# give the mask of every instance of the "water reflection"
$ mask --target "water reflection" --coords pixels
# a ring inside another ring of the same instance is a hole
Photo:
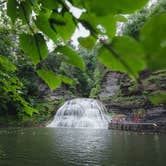
[[[80,165],[84,165],[88,164],[99,165],[99,163],[103,160],[104,154],[107,148],[108,143],[111,141],[109,138],[107,130],[100,130],[80,129],[70,130],[62,129],[57,129],[54,133],[53,137],[54,145],[55,148],[58,153],[58,155],[62,158],[64,162],[74,163]]]
[[[0,134],[0,166],[68,166],[90,166],[157,166],[166,166],[166,156],[165,158],[166,150],[166,135],[159,135],[131,133],[127,132],[93,129],[66,129],[44,128],[28,129],[11,130]]]
[[[0,144],[0,160],[5,158],[6,156],[6,154],[4,150]]]

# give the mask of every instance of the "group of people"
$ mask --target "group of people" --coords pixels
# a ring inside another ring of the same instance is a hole
[[[142,122],[143,118],[144,115],[139,112],[133,112],[135,113],[131,113],[127,115],[119,114],[114,115],[112,118],[112,123],[126,123],[127,122],[138,123]]]

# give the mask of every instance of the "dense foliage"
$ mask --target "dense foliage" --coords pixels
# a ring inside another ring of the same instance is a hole
[[[63,61],[63,58],[58,55],[54,51],[49,54],[47,58],[43,61],[43,65],[49,70],[54,72],[55,73],[59,76],[65,78],[65,81],[64,81],[66,88],[67,89],[75,96],[85,97],[89,97],[91,93],[91,90],[97,86],[99,86],[104,72],[105,72],[105,69],[103,65],[99,62],[97,62],[97,54],[96,49],[98,48],[94,48],[91,50],[87,50],[80,47],[76,50],[76,51],[79,57],[83,59],[86,69],[85,71],[82,71],[78,68],[73,67],[75,66],[70,65]],[[72,47],[75,47],[70,44],[68,44]],[[67,84],[71,84],[72,85],[67,85]],[[70,77],[70,79],[66,78]]]
[[[37,0],[33,1],[29,0],[20,1],[14,0],[7,0],[7,15],[12,19],[13,24],[19,20],[22,24],[22,26],[27,26],[27,32],[20,34],[19,39],[21,48],[31,57],[35,65],[39,66],[38,75],[49,85],[51,89],[56,88],[63,81],[62,77],[53,76],[52,72],[43,68],[39,64],[48,56],[48,49],[46,43],[46,38],[53,40],[56,45],[55,51],[61,55],[62,54],[66,56],[63,60],[71,64],[76,66],[82,70],[86,70],[84,64],[80,57],[75,54],[73,49],[69,48],[65,43],[69,40],[77,25],[81,23],[84,27],[90,31],[90,36],[79,40],[82,45],[89,48],[95,44],[98,39],[101,44],[98,52],[99,54],[99,58],[105,65],[113,70],[119,70],[127,73],[137,80],[138,78],[138,73],[146,67],[146,66],[153,70],[165,68],[163,61],[165,50],[164,40],[165,32],[165,12],[153,17],[149,22],[148,20],[146,24],[142,29],[139,36],[139,42],[134,40],[133,38],[124,36],[114,37],[116,32],[116,22],[124,19],[120,18],[121,14],[130,14],[143,7],[147,4],[148,0],[139,1],[125,0],[125,4],[123,0],[111,1],[106,0],[101,2],[97,0],[94,2],[86,0],[73,1],[53,0],[45,1]],[[74,15],[70,6],[74,6],[84,11],[80,17]],[[154,33],[158,27],[161,27],[159,32]],[[160,58],[156,64],[158,57]],[[52,83],[49,79],[52,78]],[[46,74],[49,77],[45,77]]]
[[[6,110],[16,110],[16,112],[25,112],[30,115],[37,111],[31,107],[34,103],[30,100],[38,97],[38,76],[49,86],[52,91],[63,83],[70,85],[69,89],[74,93],[81,93],[85,96],[95,97],[100,89],[99,85],[104,71],[100,61],[108,68],[115,71],[127,72],[135,81],[140,82],[139,77],[139,72],[146,68],[153,71],[166,68],[165,58],[166,48],[166,13],[164,8],[157,7],[150,12],[146,6],[149,0],[96,0],[92,1],[88,0],[70,0],[66,1],[62,0],[4,0],[1,4],[1,13],[2,20],[0,23],[6,27],[1,26],[1,40],[0,51],[1,57],[0,61],[1,69],[1,85],[0,89],[2,92],[1,103],[10,102],[15,103],[12,109],[7,107]],[[117,23],[125,21],[124,14],[132,14],[139,11],[141,10],[140,14],[144,16],[136,28],[132,30],[133,26],[128,28],[132,35],[127,32],[120,36],[116,36]],[[75,30],[80,24],[89,31],[89,36],[84,38],[79,38],[80,46],[88,50],[80,49],[76,51],[69,43],[71,37]],[[48,46],[48,41],[53,41],[55,49],[50,53]],[[76,15],[73,8],[77,8],[80,12],[80,16]],[[5,104],[2,104],[3,111]],[[98,59],[100,62],[96,63]]]
[[[38,115],[36,120],[44,120],[49,118],[52,116],[51,112],[42,112],[42,110],[49,108],[52,103],[49,103],[49,101],[40,101],[42,97],[39,87],[42,82],[37,75],[35,67],[30,58],[23,53],[20,49],[17,44],[17,33],[12,30],[11,28],[1,25],[1,30],[2,34],[0,40],[3,47],[0,48],[0,52],[3,56],[0,57],[1,69],[1,95],[0,102],[1,104],[0,108],[1,112],[0,114],[6,117],[8,116],[15,115],[21,120],[29,120],[26,114],[30,115],[34,112],[40,111]],[[63,77],[65,83],[72,84],[71,86],[65,84],[66,89],[70,91],[72,96],[89,97],[92,89],[92,97],[96,97],[97,91],[94,93],[96,86],[100,89],[99,85],[102,77],[102,73],[104,70],[103,66],[99,63],[97,63],[97,58],[96,49],[90,50],[86,50],[80,47],[77,51],[78,55],[83,59],[87,69],[83,72],[78,68],[76,68],[64,62],[62,57],[59,56],[55,51],[51,52],[48,56],[41,64],[43,66],[48,69],[46,70],[52,71],[53,76],[56,73],[59,77]],[[48,103],[48,104],[41,106],[42,102]],[[70,77],[72,79],[68,79],[66,76]],[[70,43],[69,46],[73,47]],[[32,109],[33,106],[36,110]],[[32,107],[26,107],[30,105]],[[59,103],[54,103],[57,105]],[[61,103],[61,99],[59,102]]]

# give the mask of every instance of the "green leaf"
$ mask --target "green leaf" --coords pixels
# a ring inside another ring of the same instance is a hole
[[[125,36],[121,37],[114,37],[111,45],[112,45],[115,50],[117,50],[118,53],[124,55],[128,55],[137,57],[142,58],[144,57],[144,51],[140,44],[141,43],[138,43],[135,39],[128,36]]]
[[[84,48],[91,49],[92,49],[96,43],[96,39],[92,36],[91,35],[86,38],[80,37],[78,40],[82,47],[83,46]]]
[[[64,15],[62,15],[58,13],[53,13],[50,18],[50,23],[55,30],[58,36],[59,37],[63,37],[61,38],[65,41],[69,40],[72,34],[73,34],[76,27],[76,26],[73,21],[73,18],[71,14],[67,12],[66,11]]]
[[[19,12],[19,17],[22,21],[23,24],[27,24],[27,23],[31,21],[29,21],[30,17],[30,16],[32,12],[31,4],[30,0],[25,0],[27,1],[21,1],[19,5],[18,14]]]
[[[107,67],[113,70],[118,71],[126,72],[127,73],[134,78],[136,78],[138,77],[138,73],[146,67],[146,65],[143,58],[144,53],[140,45],[134,39],[127,37],[115,37],[110,45],[112,50],[108,49],[103,46],[103,47],[99,49],[99,58],[102,63]],[[113,53],[112,51],[113,49]],[[116,56],[115,54],[116,52]]]
[[[59,75],[59,77],[62,81],[63,82],[67,84],[72,85],[73,84],[73,80],[72,80],[68,77],[63,75]]]
[[[21,34],[19,38],[20,45],[24,52],[28,54],[32,59],[35,65],[39,63],[41,59],[42,60],[45,59],[47,57],[48,53],[48,49],[46,43],[42,34],[38,33],[37,32],[34,36],[27,34]]]
[[[109,15],[109,16],[102,17],[102,19],[98,18],[101,20],[101,25],[105,28],[106,32],[106,33],[111,40],[115,35],[116,33],[116,20],[114,16]]]
[[[82,15],[80,19],[80,20],[87,21],[91,26],[92,27],[94,28],[95,32],[98,32],[100,34],[106,34],[111,40],[112,36],[113,38],[116,32],[116,19],[114,15],[101,16],[97,16],[94,14],[92,14],[86,13]],[[97,29],[98,25],[101,25],[105,30],[105,32],[103,32]],[[85,28],[89,29],[90,31],[92,30],[87,27]],[[93,34],[93,29],[92,32]]]
[[[36,20],[35,22],[38,28],[51,39],[56,43],[57,42],[57,38],[56,31],[52,28],[49,20],[50,14],[51,13],[40,13],[40,15],[38,15]]]
[[[148,66],[151,70],[165,69],[166,67],[165,59],[166,53],[166,13],[162,13],[153,17],[148,21],[146,22],[141,31],[140,35],[140,39],[145,50],[147,54],[147,58],[146,58]]]
[[[7,14],[11,19],[13,23],[14,24],[17,17],[17,1],[15,0],[8,0],[7,3]]]
[[[84,0],[69,0],[70,3],[72,3],[72,5],[77,7],[80,8],[84,8],[85,7],[83,1]]]
[[[159,91],[161,92],[156,92],[149,95],[148,97],[151,102],[155,105],[166,103],[166,91]]]
[[[51,90],[53,90],[60,86],[61,84],[61,79],[57,76],[55,75],[53,71],[49,70],[48,70],[41,69],[37,71],[38,76],[48,85]]]
[[[31,116],[32,116],[33,113],[37,113],[39,112],[35,109],[27,105],[23,107],[25,108],[23,109],[25,113],[26,113]]]
[[[149,0],[92,0],[84,0],[85,7],[91,12],[95,13],[100,16],[112,14],[127,14],[132,13],[137,10],[140,9],[146,5]]]
[[[66,62],[79,68],[83,71],[85,70],[85,65],[81,57],[77,55],[77,54],[74,50],[67,46],[58,46],[55,50],[55,52],[59,52],[63,54],[65,57]]]
[[[118,22],[127,22],[128,20],[125,16],[121,15],[116,15],[115,17]]]
[[[56,0],[44,0],[40,2],[42,3],[42,5],[47,8],[50,9],[57,9],[59,4],[58,3]]]
[[[4,67],[6,69],[11,71],[15,71],[16,69],[16,68],[8,59],[3,56],[0,55],[0,65]]]
[[[127,72],[126,68],[121,63],[110,51],[103,47],[99,49],[98,53],[99,55],[99,59],[104,65],[112,70],[118,71],[118,70],[123,72]]]

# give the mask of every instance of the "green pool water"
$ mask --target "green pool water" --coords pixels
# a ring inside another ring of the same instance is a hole
[[[121,131],[114,131],[102,129],[79,129],[37,128],[28,128],[24,129],[21,128],[17,129],[6,129],[0,130],[0,166],[71,166],[131,166],[166,166],[166,135],[152,134],[147,134],[133,133]]]

